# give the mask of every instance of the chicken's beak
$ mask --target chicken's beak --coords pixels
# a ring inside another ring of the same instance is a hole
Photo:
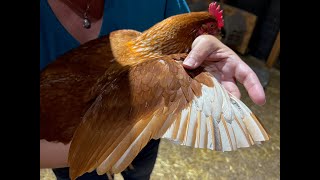
[[[224,28],[223,27],[219,30],[221,31],[216,35],[216,38],[220,40],[220,41],[224,41],[223,40],[225,37],[226,33]]]

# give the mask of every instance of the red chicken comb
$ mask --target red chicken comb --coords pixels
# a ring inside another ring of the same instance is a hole
[[[223,14],[223,10],[220,10],[220,5],[217,6],[217,2],[212,2],[211,4],[210,2],[209,9],[209,13],[216,18],[218,25],[218,27],[219,29],[223,27],[224,25]]]

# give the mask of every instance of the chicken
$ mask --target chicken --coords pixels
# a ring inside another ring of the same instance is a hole
[[[218,37],[223,26],[222,13],[216,3],[211,3],[208,12],[195,12],[173,16],[160,22],[144,32],[139,32],[132,30],[121,30],[115,31],[106,36],[86,43],[68,52],[46,67],[40,74],[40,138],[53,142],[71,143],[68,160],[71,179],[75,179],[85,173],[95,170],[100,174],[121,172],[130,164],[144,146],[152,139],[165,138],[179,144],[199,148],[205,148],[218,151],[231,151],[243,147],[247,147],[263,141],[269,140],[269,136],[258,119],[245,104],[228,92],[224,88],[205,67],[200,67],[194,70],[187,70],[183,68],[182,61],[190,50],[192,43],[196,37],[202,34],[210,34]]]

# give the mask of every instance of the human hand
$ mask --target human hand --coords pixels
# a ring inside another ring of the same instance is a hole
[[[253,102],[259,105],[265,104],[265,94],[262,86],[257,76],[251,68],[247,64],[243,62],[240,58],[235,52],[225,45],[215,37],[211,35],[201,35],[195,39],[192,45],[192,49],[187,57],[183,63],[184,67],[188,69],[193,69],[202,66],[207,70],[214,74],[217,79],[224,87],[228,91],[235,96],[240,99],[241,95],[240,91],[236,84],[236,80],[243,84]]]

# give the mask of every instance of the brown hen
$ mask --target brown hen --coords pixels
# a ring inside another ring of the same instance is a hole
[[[269,139],[268,135],[254,114],[242,102],[226,91],[210,72],[201,67],[192,71],[183,69],[182,61],[190,50],[192,43],[196,37],[202,34],[210,34],[218,37],[223,24],[222,13],[215,4],[211,4],[208,12],[196,12],[178,15],[166,19],[142,33],[132,30],[119,30],[99,39],[93,40],[65,54],[44,69],[40,75],[40,139],[57,142],[71,143],[69,154],[70,178],[75,179],[85,173],[97,169],[98,174],[121,172],[128,166],[150,139],[167,138],[179,144],[199,148],[206,148],[219,151],[230,151],[242,147],[246,147]]]

